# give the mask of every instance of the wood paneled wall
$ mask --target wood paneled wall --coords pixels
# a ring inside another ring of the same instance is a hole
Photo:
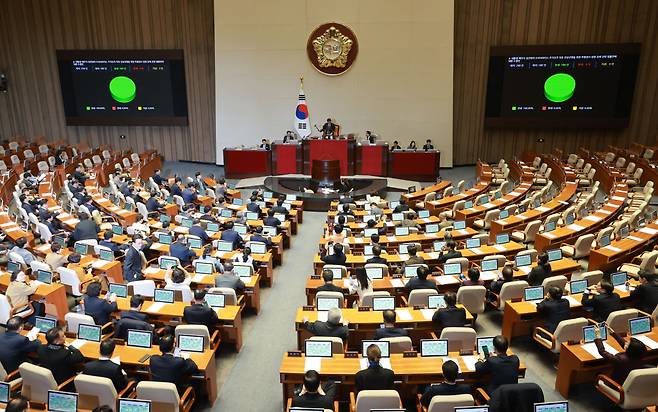
[[[0,69],[8,75],[9,91],[0,95],[0,135],[4,138],[19,135],[28,137],[45,135],[54,138],[63,138],[71,142],[85,142],[91,145],[106,144],[118,149],[144,150],[156,147],[166,158],[214,162],[214,132],[215,128],[213,0],[12,0],[3,2],[3,9],[0,13]],[[58,49],[183,49],[185,57],[189,125],[184,127],[102,126],[86,127],[65,125],[55,52]],[[123,134],[127,139],[119,138]]]
[[[526,150],[548,152],[562,147],[568,154],[581,146],[602,149],[611,144],[624,147],[633,142],[656,144],[658,140],[658,2],[654,0],[455,0],[454,135],[454,148],[455,164],[473,164],[479,159],[493,161],[501,157],[509,158]],[[483,125],[485,105],[489,50],[490,46],[513,45],[587,43],[618,43],[623,42],[641,42],[642,49],[630,124],[628,128],[620,130],[517,130],[485,129]],[[545,138],[543,143],[537,142],[538,138]]]

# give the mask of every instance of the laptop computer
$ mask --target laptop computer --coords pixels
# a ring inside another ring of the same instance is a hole
[[[213,262],[199,261],[195,261],[194,264],[194,269],[195,273],[200,274],[209,275],[214,273],[215,269]]]
[[[69,392],[57,391],[49,390],[48,395],[47,412],[77,412],[78,402],[78,394]]]
[[[204,297],[205,302],[211,307],[214,308],[221,308],[225,307],[225,295],[220,293],[207,293]]]
[[[49,330],[56,326],[57,326],[57,320],[51,318],[35,316],[35,322],[34,326],[39,329],[40,333],[44,333]]]
[[[444,295],[440,294],[441,295],[428,295],[428,305],[427,305],[429,309],[435,309],[448,307],[447,306],[446,302],[445,304],[445,299]]]
[[[114,293],[117,297],[126,298],[128,295],[128,288],[127,284],[109,283],[108,286],[108,290],[110,293]]]
[[[383,279],[384,275],[384,269],[381,267],[368,267],[364,269],[366,269],[366,273],[369,279],[372,280],[379,279]]]
[[[448,339],[421,339],[420,344],[420,349],[421,357],[443,357],[448,356]]]
[[[177,338],[177,347],[180,351],[185,352],[203,353],[205,348],[205,339],[203,336],[193,335],[180,334]]]
[[[101,338],[101,327],[96,325],[82,324],[78,324],[78,333],[77,337],[79,339],[96,342],[100,342]]]
[[[330,358],[333,356],[332,347],[332,342],[328,340],[327,341],[317,340],[313,340],[307,339],[304,343],[304,353],[306,357],[311,357]]]
[[[375,345],[379,346],[381,353],[381,358],[386,358],[390,357],[390,342],[386,341],[372,340],[362,340],[362,356],[367,358],[367,350],[370,345]]]
[[[120,398],[117,403],[117,412],[151,412],[151,400],[140,400],[136,399]]]
[[[533,287],[528,287],[524,289],[524,301],[532,302],[535,301],[539,301],[543,299],[544,297],[544,287],[542,286],[535,286]]]
[[[152,332],[132,329],[127,330],[127,335],[126,344],[127,346],[145,348],[151,348],[152,338]]]

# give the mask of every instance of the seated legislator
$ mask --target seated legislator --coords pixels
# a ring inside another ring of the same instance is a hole
[[[401,146],[400,146],[398,141],[396,139],[390,147],[390,151],[398,150],[402,150]]]
[[[260,149],[265,150],[270,150],[270,144],[269,144],[267,139],[263,139],[262,138],[261,143],[259,146]]]
[[[28,412],[28,406],[29,408],[28,400],[22,397],[12,399],[8,402],[4,412]]]
[[[640,284],[636,286],[634,290],[631,291],[630,296],[634,299],[636,308],[647,313],[651,314],[655,309],[658,304],[658,276],[655,274],[651,274],[640,270],[639,277]]]
[[[258,271],[259,264],[251,255],[251,247],[245,247],[240,254],[235,254],[233,258],[233,262],[242,263],[250,265],[254,268],[254,271]]]
[[[224,269],[224,273],[219,273],[215,275],[215,287],[224,287],[231,288],[237,292],[235,293],[241,293],[244,291],[245,285],[243,281],[233,271],[234,266],[229,260],[223,264]]]
[[[188,324],[204,325],[209,328],[218,323],[219,320],[217,314],[214,309],[209,306],[205,301],[206,291],[202,289],[197,289],[194,293],[194,299],[193,304],[184,308],[183,320]]]
[[[146,202],[145,206],[146,206],[148,212],[156,212],[164,208],[166,204],[166,203],[160,201],[158,197],[157,192],[153,191],[152,191],[149,198]]]
[[[60,253],[61,249],[62,251],[62,246],[58,243],[52,243],[50,249],[52,250],[45,256],[45,261],[51,268],[54,272],[58,268],[64,266],[67,262],[67,257]]]
[[[29,280],[29,279],[23,270],[15,270],[10,276],[10,282],[5,293],[5,294],[13,311],[14,310],[25,307],[27,310],[27,306],[30,302],[30,298],[36,291],[38,287],[36,283]],[[38,316],[42,314],[45,306],[41,303],[33,301],[32,305],[34,309],[34,314],[30,317]]]
[[[32,261],[36,260],[36,258],[26,247],[28,242],[26,237],[19,237],[15,242],[15,246],[9,251],[20,255],[23,259],[26,265],[30,265]]]
[[[612,364],[612,370],[610,377],[616,382],[622,384],[626,379],[628,375],[631,371],[636,369],[651,368],[655,367],[644,360],[647,350],[646,346],[640,341],[633,337],[627,342],[619,335],[615,332],[609,329],[611,335],[624,350],[614,355],[606,351],[601,338],[601,331],[597,326],[595,330],[596,338],[594,342],[600,355],[606,360]]]
[[[541,252],[538,257],[538,265],[532,268],[528,275],[528,282],[530,286],[539,286],[543,283],[544,279],[552,276],[552,269],[550,265],[548,255],[546,252]]]
[[[366,264],[372,264],[370,263],[378,264],[382,264],[386,265],[387,264],[387,260],[386,259],[381,257],[381,254],[382,250],[380,245],[374,245],[372,249],[373,256],[366,260]]]
[[[189,204],[194,203],[197,199],[198,198],[197,194],[197,190],[194,184],[195,183],[189,183],[186,188],[182,190],[181,197],[182,197],[185,204]]]
[[[467,270],[467,279],[463,279],[461,282],[462,287],[463,286],[482,286],[484,285],[484,281],[480,279],[480,273],[478,269],[474,267],[472,267]]]
[[[425,262],[423,257],[417,255],[418,250],[417,250],[416,246],[409,246],[407,249],[409,257],[404,263],[405,266],[411,265],[424,264]]]
[[[220,238],[222,241],[232,242],[234,250],[239,248],[243,245],[243,240],[241,236],[238,232],[234,230],[233,222],[230,221],[225,224],[225,230],[222,231]]]
[[[271,239],[270,238],[263,235],[263,227],[261,226],[256,226],[253,230],[253,234],[250,236],[249,241],[254,242],[261,242],[265,244],[267,249],[271,249],[272,245]]]
[[[123,277],[126,282],[130,282],[143,279],[142,271],[143,263],[141,251],[145,247],[146,243],[142,236],[138,234],[135,234],[131,243],[126,252],[123,264]]]
[[[345,265],[347,258],[343,251],[343,245],[339,243],[335,243],[337,244],[333,244],[333,254],[327,254],[327,250],[324,248],[322,248],[321,253],[321,259],[324,263],[328,264],[339,265]]]
[[[303,327],[315,336],[336,337],[340,337],[345,343],[347,340],[349,332],[347,325],[341,323],[342,313],[339,308],[333,308],[328,311],[327,320],[326,322],[321,321],[309,322],[307,318],[303,318]]]
[[[175,242],[170,245],[169,250],[169,254],[173,257],[178,258],[180,262],[183,267],[187,266],[191,264],[191,260],[196,257],[195,252],[188,247],[186,239],[184,235],[180,234],[177,238]]]
[[[623,307],[619,295],[615,292],[612,283],[607,280],[603,280],[597,285],[591,286],[586,290],[582,297],[581,303],[586,308],[591,308],[592,312],[592,316],[596,321],[601,322],[606,321],[610,313],[623,309]]]
[[[436,290],[436,282],[433,280],[427,278],[429,274],[429,269],[424,266],[418,266],[416,272],[417,272],[417,276],[409,280],[405,285],[405,290],[410,291],[418,289],[432,289]]]
[[[563,291],[561,287],[553,286],[548,289],[545,299],[537,304],[537,313],[544,318],[544,322],[543,327],[550,332],[553,333],[561,321],[571,318],[571,313],[569,301],[563,298]]]
[[[72,377],[76,374],[75,365],[84,362],[84,357],[78,349],[72,346],[65,344],[65,335],[63,330],[59,327],[54,327],[46,332],[46,338],[47,344],[39,347],[37,351],[39,365],[51,371],[56,382],[60,384]]]
[[[395,327],[396,317],[396,311],[388,309],[383,312],[383,317],[384,323],[383,327],[379,328],[375,330],[375,339],[389,338],[396,337],[401,337],[408,336],[406,329]]]
[[[100,232],[100,228],[95,221],[90,219],[89,215],[83,212],[78,213],[79,222],[76,226],[69,240],[69,246],[72,246],[76,241],[85,240],[89,240],[98,239],[98,233]]]
[[[444,295],[444,299],[446,306],[445,308],[437,308],[432,318],[432,322],[440,329],[448,327],[463,327],[466,323],[466,312],[464,308],[456,306],[457,300],[456,292],[448,291]]]
[[[159,186],[163,184],[163,179],[161,175],[161,171],[160,169],[156,169],[152,177],[154,182]]]
[[[358,302],[359,306],[362,302],[363,298],[366,294],[373,294],[373,287],[372,283],[368,277],[366,271],[364,267],[358,267],[355,269],[355,273],[354,277],[349,278],[349,293],[352,294],[356,293],[358,296]]]
[[[153,382],[154,381],[174,383],[181,395],[189,384],[189,377],[194,374],[198,373],[198,367],[192,359],[185,359],[181,357],[177,357],[173,355],[175,347],[175,339],[173,335],[169,334],[160,338],[159,347],[162,355],[155,355],[150,358],[150,369]]]
[[[294,395],[292,401],[292,407],[303,408],[317,408],[333,410],[333,403],[335,395],[335,385],[332,380],[328,380],[324,385],[320,386],[320,376],[318,372],[314,370],[308,370],[304,376],[304,382],[300,392]]]
[[[439,255],[437,259],[437,263],[441,264],[446,263],[447,260],[454,258],[463,257],[460,251],[456,250],[457,245],[452,239],[443,246]]]
[[[283,143],[286,143],[290,141],[293,142],[297,140],[297,136],[290,130],[287,130],[285,135],[283,137]]]
[[[395,376],[392,370],[385,368],[380,365],[381,353],[380,347],[372,343],[367,349],[368,367],[356,373],[355,378],[355,390],[357,393],[363,390],[381,390],[394,389],[394,382]]]
[[[520,363],[519,358],[515,355],[507,355],[508,345],[508,341],[503,335],[499,335],[494,338],[493,343],[495,353],[489,355],[486,359],[482,358],[478,359],[475,365],[476,373],[480,374],[485,373],[490,374],[490,379],[488,384],[484,388],[487,393],[490,394],[501,385],[508,384],[514,384],[518,383],[518,379]]]
[[[258,203],[258,198],[255,194],[250,197],[250,202],[246,205],[246,209],[250,212],[258,213],[259,217],[262,213],[262,210]]]
[[[336,124],[334,124],[331,118],[327,118],[327,119],[321,130],[323,139],[333,139],[334,135],[336,131]]]
[[[210,239],[210,238],[206,232],[200,224],[200,220],[198,219],[194,219],[193,224],[194,225],[189,228],[188,234],[191,235],[199,237],[202,241],[204,243],[208,243]]]
[[[101,290],[101,284],[98,282],[92,282],[87,286],[86,293],[87,295],[84,299],[84,305],[85,313],[94,319],[95,324],[99,325],[103,325],[109,322],[111,314],[117,311],[118,309],[116,301],[116,295],[108,293],[104,299],[99,298]]]
[[[275,214],[274,210],[270,209],[269,209],[267,213],[267,216],[263,219],[263,223],[265,226],[278,227],[283,223],[279,220],[279,219],[274,216]]]
[[[270,210],[272,210],[275,214],[278,213],[283,214],[286,218],[286,220],[289,216],[289,211],[283,205],[285,201],[285,196],[281,195],[277,200],[276,205],[271,207]]]
[[[193,301],[193,294],[190,287],[192,277],[185,269],[178,267],[169,268],[164,274],[165,289],[180,290],[182,294],[182,300],[187,303]]]
[[[501,271],[501,277],[496,280],[491,282],[489,286],[489,290],[495,294],[499,294],[502,288],[503,284],[510,282],[514,280],[513,273],[513,269],[509,265],[505,265]]]
[[[427,408],[434,396],[458,395],[463,394],[470,394],[471,390],[469,386],[464,384],[457,384],[456,380],[458,376],[459,368],[457,364],[452,360],[447,361],[442,363],[442,373],[444,378],[444,382],[437,384],[432,384],[426,388],[420,400],[422,405]]]
[[[113,230],[106,230],[103,234],[103,238],[104,239],[99,242],[99,246],[102,246],[108,248],[113,251],[115,255],[121,251],[121,250],[120,246],[112,241],[112,239],[114,235],[112,231]]]
[[[7,373],[17,370],[20,364],[27,360],[27,354],[36,352],[41,345],[38,340],[30,341],[27,337],[22,335],[23,325],[23,319],[18,316],[13,316],[7,321],[5,333],[0,334],[0,362]]]
[[[405,227],[415,228],[419,229],[419,225],[415,220],[415,213],[410,211],[405,214],[405,218],[401,222],[400,226]]]
[[[433,150],[434,148],[433,143],[432,145],[431,139],[427,139],[425,144],[423,145],[423,149],[424,151]]]
[[[153,331],[154,327],[148,321],[148,314],[140,312],[145,298],[139,295],[135,295],[130,298],[130,309],[125,311],[120,311],[119,318],[115,323],[115,327],[114,338],[119,339],[127,339],[127,331],[130,329],[149,331]]]
[[[99,356],[98,360],[85,363],[83,374],[107,378],[111,380],[117,392],[119,392],[127,386],[128,382],[125,371],[121,367],[120,363],[115,363],[112,359],[116,344],[112,339],[104,339],[99,346]]]
[[[323,291],[336,292],[343,293],[343,288],[333,284],[333,274],[330,270],[326,269],[322,271],[322,276],[324,284],[318,287],[317,290],[318,292]]]
[[[334,226],[333,229],[325,238],[327,240],[327,244],[332,243],[336,244],[343,243],[346,237],[346,231],[344,231],[343,225],[339,223]]]

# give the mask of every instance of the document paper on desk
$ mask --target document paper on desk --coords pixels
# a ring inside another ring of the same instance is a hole
[[[393,370],[391,366],[390,359],[391,358],[381,358],[380,361],[380,366],[381,366],[388,369]],[[367,369],[369,365],[368,360],[369,359],[363,357],[359,359],[360,363],[360,369],[362,370]]]
[[[658,230],[652,228],[646,227],[639,229],[639,232],[642,232],[648,234],[652,236],[658,233]]]
[[[146,274],[155,274],[159,272],[161,270],[157,267],[150,267],[142,271]]]
[[[582,348],[595,358],[598,359],[602,359],[602,357],[599,353],[597,348],[594,342],[589,342],[591,343],[586,343],[581,345]],[[606,351],[611,354],[614,355],[618,353],[618,351],[609,345],[607,342],[603,342],[603,345]]]
[[[71,346],[77,349],[80,349],[84,344],[88,342],[88,341],[81,339],[75,339],[74,341],[69,344],[69,346]]]
[[[395,279],[391,279],[391,285],[396,288],[401,288],[405,286],[403,281],[402,280],[402,279],[397,278]]]
[[[426,320],[432,320],[435,310],[433,309],[421,309],[421,312],[423,316]]]
[[[658,349],[658,342],[645,335],[635,335],[634,338],[635,338],[643,343],[651,350],[653,350]]]
[[[409,311],[408,309],[397,309],[395,310],[397,317],[397,319],[405,321],[409,321],[413,319],[413,317]]]
[[[498,244],[494,245],[492,247],[497,250],[503,252],[505,252],[507,249],[504,245]]]
[[[579,306],[581,305],[581,301],[580,303],[578,300],[571,296],[567,296],[563,297],[568,301],[569,301],[570,307]]]
[[[146,309],[149,312],[159,312],[165,305],[165,303],[163,302],[156,302],[152,304]]]
[[[478,357],[474,355],[466,355],[461,357],[463,361],[466,366],[467,370],[472,371],[476,370],[475,369],[475,365],[478,361]]]
[[[304,371],[306,372],[309,370],[314,370],[320,373],[321,368],[322,358],[320,357],[305,357]]]
[[[203,281],[206,275],[202,273],[196,273],[192,278],[192,280],[191,281],[195,283],[199,283]]]

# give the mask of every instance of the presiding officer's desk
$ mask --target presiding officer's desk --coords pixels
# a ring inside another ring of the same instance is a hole
[[[421,357],[419,353],[417,357],[405,357],[401,354],[392,354],[390,358],[390,366],[395,374],[395,380],[401,382],[398,390],[403,398],[414,398],[418,386],[443,381],[442,368],[443,362],[449,359],[454,361],[459,365],[460,377],[465,383],[483,385],[488,381],[489,377],[485,375],[477,375],[474,366],[477,360],[477,355],[461,355],[457,352],[449,352],[448,357]],[[348,358],[338,354],[330,358],[322,358],[319,362],[319,367],[317,371],[323,379],[331,378],[341,382],[337,387],[336,399],[340,401],[349,401],[349,391],[354,391],[355,375],[368,364],[361,358]],[[302,384],[307,362],[305,356],[291,356],[287,353],[283,355],[279,372],[282,389],[284,406],[287,399],[292,397],[295,385]],[[525,364],[521,361],[519,371],[519,376],[524,378],[526,369]]]
[[[374,332],[383,322],[383,311],[364,311],[357,308],[342,308],[342,320],[347,322],[350,329],[348,347],[353,348],[360,348],[360,342],[364,339],[370,339],[374,336]],[[430,339],[430,333],[437,329],[431,320],[436,309],[417,309],[405,307],[400,307],[395,309],[397,315],[396,320],[396,326],[408,329],[409,335],[416,344],[422,339]],[[326,321],[327,311],[305,310],[310,308],[300,307],[297,311],[295,322],[295,327],[297,334],[297,348],[303,348],[303,341],[313,336],[302,324],[305,317],[310,323],[319,320]],[[466,308],[466,322],[471,325],[474,321],[472,314]]]
[[[238,178],[244,178],[271,175],[271,151],[267,150],[250,148],[224,148],[223,152],[225,173],[226,177],[231,179]]]

